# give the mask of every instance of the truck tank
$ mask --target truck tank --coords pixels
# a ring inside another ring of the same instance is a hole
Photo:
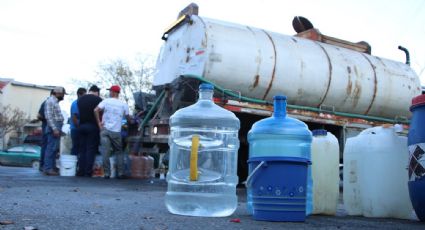
[[[169,32],[158,58],[154,80],[154,87],[170,83],[181,75],[186,74],[202,75],[206,80],[211,81],[229,90],[238,91],[245,96],[271,101],[274,94],[287,94],[289,104],[299,105],[320,108],[329,107],[336,111],[389,118],[410,117],[409,106],[412,98],[422,92],[419,79],[415,72],[407,64],[378,57],[337,46],[299,37],[284,35],[256,28],[220,21],[192,15],[189,19],[174,28]]]

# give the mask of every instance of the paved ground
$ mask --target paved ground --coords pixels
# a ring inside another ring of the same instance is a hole
[[[245,229],[306,229],[311,228],[334,229],[425,229],[425,223],[414,221],[390,219],[376,219],[345,216],[343,210],[339,209],[338,216],[310,216],[305,223],[264,222],[252,220],[245,210],[245,190],[238,189],[239,207],[232,216],[223,218],[204,218],[173,215],[168,212],[164,204],[163,199],[166,189],[166,183],[162,180],[105,180],[100,178],[50,177],[43,176],[34,169],[6,167],[0,166],[0,229],[43,229],[145,229],[149,230],[176,229]],[[230,222],[236,218],[240,218],[240,223]]]

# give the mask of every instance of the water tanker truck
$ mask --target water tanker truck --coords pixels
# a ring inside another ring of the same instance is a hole
[[[406,53],[406,63],[378,57],[371,55],[371,47],[365,42],[354,43],[321,34],[308,20],[302,17],[295,17],[293,23],[294,28],[298,33],[294,35],[285,35],[257,28],[201,17],[195,4],[191,4],[180,12],[178,19],[165,31],[162,37],[164,41],[157,62],[153,85],[156,95],[152,108],[146,112],[137,137],[132,141],[140,143],[136,150],[155,155],[168,152],[169,117],[177,110],[196,102],[198,85],[204,81],[215,85],[214,103],[235,113],[241,122],[238,172],[241,182],[246,177],[248,152],[247,134],[253,123],[272,114],[272,96],[283,93],[288,99],[288,115],[303,121],[312,129],[323,128],[337,136],[342,150],[347,138],[355,135],[365,128],[385,124],[401,124],[408,128],[410,113],[409,108],[412,98],[422,92],[419,78],[408,64],[408,51],[401,47]]]

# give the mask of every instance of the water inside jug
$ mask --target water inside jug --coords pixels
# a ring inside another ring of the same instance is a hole
[[[255,123],[254,124],[248,134],[249,150],[249,158],[258,157],[296,157],[310,160],[312,135],[306,124],[299,120],[287,116],[286,111],[286,96],[279,95],[274,97],[274,111],[272,116],[261,120]],[[312,207],[312,190],[311,167],[308,166],[309,171],[308,175],[307,190],[307,214],[311,213]],[[253,214],[252,201],[252,192],[248,187],[247,192],[247,209],[249,213]],[[253,169],[250,168],[249,174],[251,174]]]
[[[169,170],[167,176],[168,188],[165,198],[165,203],[169,211],[174,214],[197,216],[215,217],[231,215],[236,209],[237,205],[236,186],[238,182],[237,171],[237,157],[239,145],[238,132],[240,125],[239,121],[234,114],[218,106],[212,101],[213,91],[213,86],[209,84],[201,84],[199,88],[199,100],[195,104],[177,111],[170,117],[171,133],[169,140],[170,151]]]

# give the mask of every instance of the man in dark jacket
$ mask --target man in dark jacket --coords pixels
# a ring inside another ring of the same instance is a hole
[[[78,165],[78,169],[77,176],[81,176],[92,177],[92,170],[95,156],[98,152],[99,144],[100,140],[99,134],[99,130],[94,114],[94,110],[97,106],[102,100],[99,96],[100,89],[94,84],[89,90],[88,94],[80,97],[77,102],[80,118],[78,130],[78,141],[80,146],[79,150]]]

